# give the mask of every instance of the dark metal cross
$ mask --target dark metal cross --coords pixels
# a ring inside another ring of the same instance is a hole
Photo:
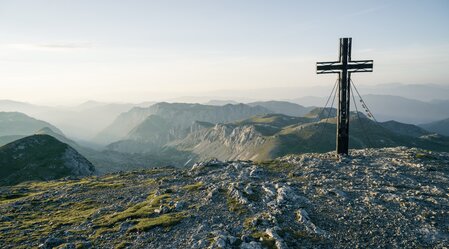
[[[337,124],[336,153],[341,154],[348,154],[349,142],[349,126],[350,104],[350,81],[351,73],[364,72],[373,72],[373,60],[367,60],[351,61],[351,48],[352,38],[340,38],[340,56],[339,61],[327,62],[317,62],[317,74],[339,73],[338,101]]]

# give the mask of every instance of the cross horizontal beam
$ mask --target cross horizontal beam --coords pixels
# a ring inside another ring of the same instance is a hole
[[[340,73],[342,70],[347,69],[349,73],[362,72],[372,72],[373,70],[373,60],[361,60],[357,61],[349,61],[347,65],[346,66],[342,64],[342,63],[338,61],[330,62],[317,62],[317,74],[319,74]]]

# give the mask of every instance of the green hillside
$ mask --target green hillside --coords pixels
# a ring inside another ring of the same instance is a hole
[[[188,151],[196,155],[203,160],[215,157],[221,160],[239,159],[262,160],[270,159],[288,154],[312,152],[327,152],[335,149],[335,133],[336,127],[335,118],[325,119],[315,123],[312,119],[291,117],[280,114],[265,115],[253,117],[249,119],[229,124],[221,124],[189,134],[186,138],[168,145],[183,151]],[[437,151],[449,151],[449,137],[431,135],[420,128],[412,125],[397,122],[377,123],[361,116],[360,120],[353,114],[350,120],[350,139],[349,144],[351,149],[391,147],[402,146],[415,147]]]
[[[14,184],[25,181],[40,180],[48,180],[55,179],[67,176],[79,176],[92,175],[95,171],[94,166],[86,159],[69,146],[48,135],[35,135],[26,137],[0,147],[0,185],[7,185]]]
[[[7,144],[19,139],[23,138],[24,137],[26,136],[24,135],[10,135],[6,136],[1,136],[0,139],[0,147]]]

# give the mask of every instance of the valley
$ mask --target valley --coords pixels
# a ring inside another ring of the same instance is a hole
[[[283,101],[264,101],[247,104],[237,104],[211,105],[161,102],[153,104],[148,107],[133,107],[129,110],[121,113],[107,126],[88,142],[70,139],[59,129],[47,122],[16,112],[0,112],[0,124],[3,128],[0,138],[0,145],[5,145],[21,138],[36,134],[49,135],[70,146],[86,158],[95,166],[97,174],[141,169],[165,166],[184,167],[191,166],[196,162],[214,159],[225,160],[251,160],[258,161],[269,160],[290,154],[332,151],[335,147],[334,135],[336,110],[328,108],[307,107]],[[352,113],[350,121],[351,130],[350,147],[354,149],[391,147],[400,146],[414,147],[436,151],[449,151],[449,138],[442,134],[416,126],[395,121],[376,122],[363,114]]]

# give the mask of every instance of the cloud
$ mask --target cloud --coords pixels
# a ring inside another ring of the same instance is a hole
[[[84,49],[88,49],[92,47],[94,45],[90,42],[55,42],[53,43],[21,43],[9,44],[8,47],[11,48],[22,50],[43,51],[70,51]]]

